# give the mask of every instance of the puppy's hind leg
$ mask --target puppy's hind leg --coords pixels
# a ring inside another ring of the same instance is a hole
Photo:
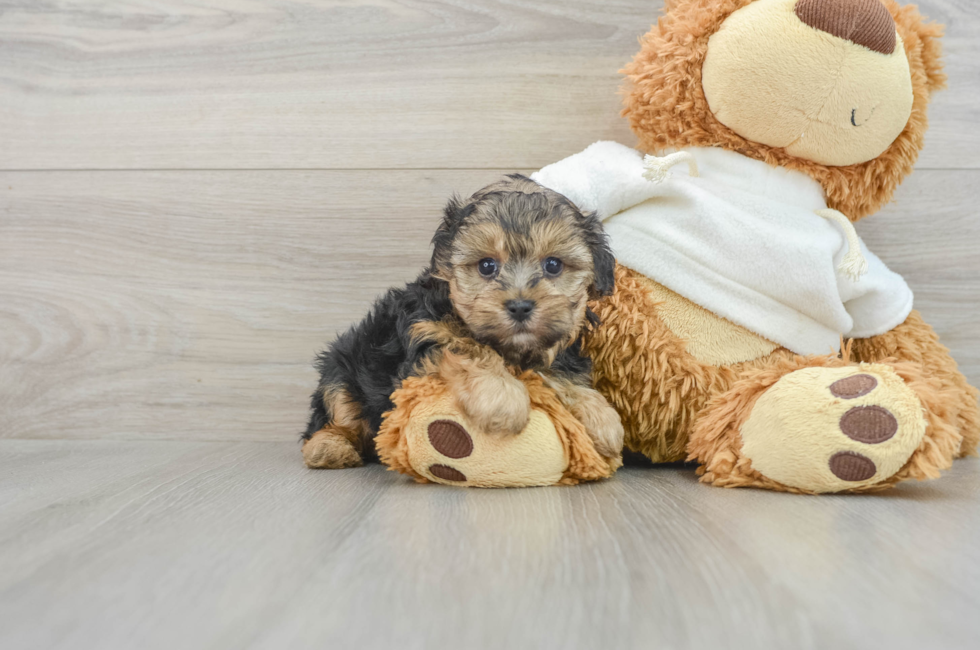
[[[306,465],[311,468],[330,469],[338,469],[363,466],[363,447],[368,431],[367,422],[362,418],[360,405],[352,399],[348,391],[340,385],[326,385],[318,389],[313,398],[313,413],[308,428],[302,450]]]

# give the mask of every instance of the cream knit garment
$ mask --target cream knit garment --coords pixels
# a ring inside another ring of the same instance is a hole
[[[568,197],[584,211],[596,211],[603,220],[618,261],[697,304],[798,354],[826,354],[840,349],[840,337],[863,338],[887,332],[903,322],[912,309],[913,294],[901,276],[890,270],[857,238],[869,269],[856,280],[837,269],[849,248],[843,227],[816,213],[828,209],[821,186],[810,177],[718,148],[690,148],[700,176],[692,176],[687,165],[677,165],[661,183],[645,179],[644,156],[631,148],[612,142],[597,142],[580,153],[546,167],[531,176],[533,180]]]

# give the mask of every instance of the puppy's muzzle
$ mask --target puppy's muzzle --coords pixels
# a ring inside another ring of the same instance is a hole
[[[510,316],[515,322],[522,323],[528,320],[531,316],[535,307],[535,302],[532,300],[509,300],[504,304]]]

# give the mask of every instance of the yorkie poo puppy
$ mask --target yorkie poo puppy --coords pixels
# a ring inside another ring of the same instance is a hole
[[[530,400],[526,388],[508,369],[539,372],[572,414],[583,423],[602,454],[612,458],[622,451],[623,429],[618,414],[591,385],[591,362],[580,353],[583,328],[597,320],[587,307],[588,299],[612,293],[614,282],[614,259],[600,222],[594,214],[583,214],[568,199],[520,175],[512,175],[479,191],[464,202],[454,197],[445,209],[444,219],[434,236],[431,264],[415,281],[380,298],[367,318],[342,335],[317,360],[321,379],[311,401],[312,414],[304,436],[303,455],[308,466],[318,468],[350,468],[377,458],[373,442],[385,412],[394,407],[389,397],[407,376],[437,373],[450,385],[459,407],[474,425],[491,435],[518,435],[530,421]]]

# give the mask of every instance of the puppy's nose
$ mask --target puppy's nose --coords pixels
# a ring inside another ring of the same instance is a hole
[[[863,46],[882,54],[892,54],[896,46],[896,27],[892,16],[880,0],[799,0],[795,7],[795,12],[801,21],[814,28]]]
[[[535,302],[531,300],[508,300],[505,305],[512,319],[519,323],[527,320],[531,315],[535,307]]]

